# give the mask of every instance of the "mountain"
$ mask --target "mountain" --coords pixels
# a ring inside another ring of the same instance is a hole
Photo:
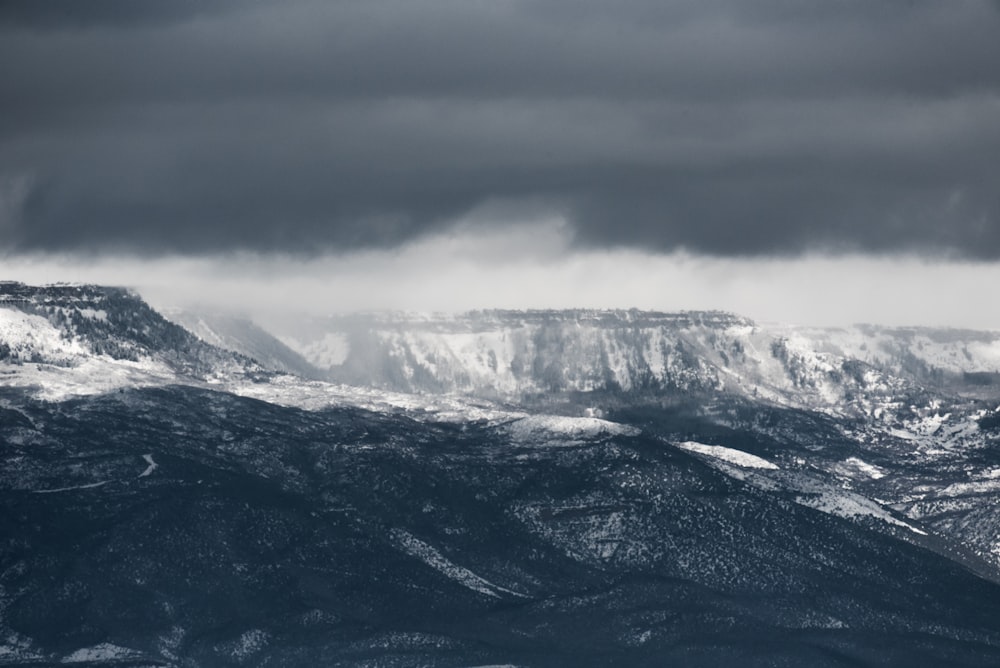
[[[375,315],[316,320],[275,337],[327,363],[328,381],[275,371],[275,358],[249,359],[250,340],[276,351],[273,340],[243,322],[224,329],[206,319],[201,338],[164,319],[132,292],[92,286],[0,286],[0,550],[0,665],[171,666],[586,666],[627,665],[994,666],[1000,664],[1000,424],[989,383],[992,334],[870,328],[819,331],[766,325],[719,313],[662,314],[620,311],[481,312],[459,317]]]
[[[1000,657],[1000,587],[947,557],[921,526],[816,477],[783,456],[767,467],[733,453],[672,446],[654,435],[593,420],[528,418],[492,423],[444,423],[344,407],[305,412],[224,393],[173,386],[7,408],[1,432],[8,452],[2,483],[3,615],[9,655],[24,663],[100,656],[89,665],[443,665],[717,665],[737,660],[748,665],[994,665]]]
[[[955,330],[861,326],[843,329],[799,328],[758,324],[746,318],[719,312],[668,313],[575,310],[571,311],[485,311],[456,316],[377,314],[318,318],[285,333],[284,340],[314,366],[326,370],[331,380],[403,391],[450,392],[519,399],[567,392],[649,394],[682,391],[706,391],[755,396],[811,407],[874,409],[861,401],[866,395],[895,392],[900,384],[948,386],[956,391],[987,392],[1000,371],[1000,333]]]
[[[183,327],[206,343],[253,359],[267,369],[297,375],[304,378],[319,379],[323,377],[322,372],[308,362],[299,354],[246,317],[200,311],[173,309],[163,314],[171,321]]]
[[[0,287],[0,360],[6,363],[6,383],[40,386],[54,396],[63,390],[89,392],[107,390],[127,383],[140,384],[173,380],[206,381],[265,372],[261,366],[249,358],[206,344],[187,330],[165,319],[136,294],[126,289],[87,285],[30,286],[13,282],[1,282]]]
[[[810,451],[808,462],[958,539],[981,557],[1000,565],[1000,517],[992,510],[1000,485],[994,446],[1000,408],[999,385],[992,383],[1000,366],[1000,333],[926,328],[888,328],[866,325],[844,328],[808,328],[759,324],[739,316],[716,312],[665,313],[573,310],[567,311],[483,311],[458,316],[373,314],[318,319],[298,329],[300,339],[285,338],[333,381],[405,392],[446,393],[492,399],[537,409],[631,420],[639,413],[655,415],[677,407],[735,431],[757,433],[793,448],[821,438],[851,447],[838,446],[833,455]]]

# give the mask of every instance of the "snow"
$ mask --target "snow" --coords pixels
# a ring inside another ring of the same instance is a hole
[[[10,346],[12,358],[24,361],[32,361],[39,358],[53,364],[69,364],[90,354],[86,347],[78,340],[70,340],[63,337],[60,330],[43,317],[26,313],[16,309],[0,306],[0,341]]]
[[[553,437],[576,439],[590,438],[604,436],[630,436],[639,434],[640,430],[634,427],[592,417],[572,417],[548,415],[531,415],[516,420],[507,426],[509,433],[517,440],[532,440]]]
[[[879,467],[866,462],[856,457],[848,457],[839,469],[862,474],[872,479],[881,479],[886,475],[883,469]]]
[[[949,497],[1000,492],[1000,480],[993,478],[968,482],[962,482],[950,484],[937,492],[937,495],[943,497]]]
[[[870,393],[881,395],[900,389],[900,380],[878,368],[861,369],[844,377],[844,361],[855,359],[897,369],[901,359],[919,358],[924,350],[929,364],[962,357],[961,368],[992,369],[1000,359],[1000,336],[987,333],[940,333],[915,335],[913,331],[864,328],[813,329],[774,325],[761,328],[740,319],[707,319],[702,315],[639,314],[604,312],[520,313],[495,312],[454,317],[393,315],[371,321],[365,334],[370,344],[365,350],[398,382],[397,389],[480,393],[503,397],[560,390],[591,392],[611,384],[627,391],[649,382],[669,387],[733,387],[779,403],[837,412],[853,402],[858,409],[871,402]],[[341,364],[351,353],[341,323],[332,323],[329,331],[303,342],[286,337],[282,340],[315,364],[328,368]],[[924,428],[929,434],[946,416],[930,416]],[[947,355],[931,355],[934,349],[948,350]],[[853,400],[844,400],[849,390]]]
[[[394,529],[391,533],[392,538],[399,548],[411,556],[420,559],[433,568],[466,587],[481,594],[495,598],[501,598],[501,593],[527,598],[525,595],[491,583],[471,571],[448,560],[435,548],[402,529]]]
[[[179,316],[181,314],[171,314],[181,326],[183,326],[204,341],[211,344],[219,347],[226,348],[226,342],[223,336],[214,330],[202,317],[198,317],[194,322],[182,320]]]
[[[0,665],[10,665],[14,666],[31,665],[43,665],[44,657],[36,652],[30,649],[30,641],[20,641],[14,636],[9,636],[6,641],[11,644],[0,646]]]
[[[917,534],[927,536],[926,532],[894,517],[890,513],[873,501],[856,494],[845,492],[837,492],[830,490],[823,490],[818,493],[796,496],[795,501],[800,504],[833,515],[849,519],[861,517],[872,517],[891,524],[903,527]]]
[[[778,466],[767,460],[743,451],[722,446],[708,445],[692,441],[676,443],[679,448],[725,461],[746,468],[778,470]]]
[[[106,356],[91,356],[75,358],[73,366],[31,363],[8,365],[0,364],[0,381],[4,386],[30,388],[36,397],[49,401],[60,401],[71,397],[103,394],[127,387],[162,386],[183,381],[165,364],[148,358],[137,361],[116,360]]]
[[[94,662],[103,661],[119,661],[131,659],[141,658],[142,654],[136,651],[109,643],[103,643],[91,647],[79,649],[63,658],[60,662],[65,664]]]
[[[138,477],[141,478],[148,477],[151,473],[158,468],[158,464],[153,460],[152,454],[143,454],[143,459],[147,462],[148,466],[146,468]]]
[[[32,490],[33,493],[40,494],[45,494],[84,489],[91,489],[100,487],[107,484],[112,481],[107,480],[94,483],[50,489],[36,490]]]
[[[165,364],[149,359],[136,361],[120,360],[94,354],[78,339],[69,339],[45,318],[15,309],[0,307],[0,341],[10,347],[13,363],[0,363],[0,381],[4,386],[34,388],[36,396],[44,400],[57,401],[70,397],[105,393],[125,386],[160,385],[175,381],[176,376]],[[95,310],[93,317],[99,318],[101,312]]]
[[[747,482],[766,491],[788,490],[796,493],[795,501],[800,504],[833,515],[849,519],[871,517],[893,525],[900,526],[920,535],[928,535],[925,531],[896,518],[877,502],[861,495],[837,487],[799,471],[785,471],[765,459],[734,449],[688,441],[676,444],[679,448],[700,454],[746,469],[756,469],[752,472],[724,466],[720,469],[733,477]],[[852,458],[854,468],[870,476],[881,471],[857,458]]]
[[[97,310],[89,308],[82,308],[77,310],[85,319],[96,320],[106,322],[108,318],[108,313],[104,310]]]
[[[408,411],[411,417],[434,421],[502,423],[526,416],[525,412],[503,409],[491,402],[471,397],[445,394],[414,394],[317,381],[307,381],[294,376],[274,376],[268,383],[260,383],[237,379],[223,383],[219,389],[238,395],[257,399],[280,405],[300,408],[306,410],[319,410],[335,406],[347,405],[378,412]]]
[[[262,630],[258,629],[252,629],[243,633],[233,649],[233,656],[239,660],[244,660],[258,653],[266,647],[270,639],[269,634]]]
[[[351,350],[349,339],[345,333],[339,332],[327,332],[319,340],[304,342],[295,337],[289,336],[281,336],[277,338],[289,348],[299,354],[311,364],[320,369],[328,369],[343,364],[347,359]]]

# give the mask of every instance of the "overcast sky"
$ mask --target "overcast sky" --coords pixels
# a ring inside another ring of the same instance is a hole
[[[98,280],[133,284],[163,303],[194,299],[251,309],[294,305],[317,310],[368,308],[455,309],[498,306],[638,306],[648,308],[726,308],[762,318],[817,322],[843,319],[1000,327],[1000,310],[990,305],[1000,261],[1000,3],[989,0],[770,0],[328,1],[0,0],[0,261],[4,277],[38,280]]]

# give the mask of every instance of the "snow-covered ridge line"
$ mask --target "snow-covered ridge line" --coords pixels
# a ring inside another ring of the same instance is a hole
[[[722,446],[708,445],[691,441],[676,443],[677,448],[722,460],[741,467],[748,468],[778,470],[778,466],[765,459],[740,450]]]
[[[794,499],[798,504],[818,510],[825,513],[849,519],[872,518],[877,519],[889,524],[901,527],[922,536],[928,536],[927,532],[908,523],[894,517],[884,508],[874,501],[857,494],[841,490],[824,489],[805,494],[797,495]]]
[[[502,598],[502,593],[522,598],[528,598],[528,596],[492,583],[469,570],[452,562],[445,557],[435,548],[402,529],[393,529],[390,534],[397,547],[406,553],[423,561],[429,566],[466,587],[478,593],[494,598]]]
[[[358,325],[421,328],[444,331],[468,331],[483,327],[490,327],[518,322],[526,325],[558,323],[577,323],[594,326],[617,327],[624,325],[713,326],[755,325],[752,320],[740,315],[723,311],[702,311],[698,310],[670,312],[633,309],[498,309],[476,310],[458,313],[391,311],[377,311],[337,314],[315,319],[332,327]]]
[[[555,437],[571,439],[576,438],[590,438],[604,436],[635,436],[641,432],[638,428],[592,417],[579,417],[548,415],[528,415],[517,419],[507,425],[508,431],[523,440],[544,439]]]
[[[29,303],[44,304],[55,303],[100,302],[110,297],[128,297],[139,299],[139,295],[135,291],[125,287],[78,283],[59,283],[40,286],[35,286],[13,281],[0,281],[0,305],[7,304],[24,304]]]
[[[686,393],[726,394],[754,401],[910,426],[909,399],[947,371],[960,383],[962,373],[981,374],[972,380],[989,385],[1000,366],[1000,335],[915,329],[762,327],[740,316],[715,311],[671,313],[618,310],[476,311],[457,316],[368,314],[327,319],[283,337],[244,320],[197,321],[207,344],[182,326],[169,322],[127,289],[92,286],[35,287],[0,283],[0,294],[28,299],[31,304],[0,304],[0,383],[22,386],[36,384],[51,396],[107,391],[116,387],[167,382],[241,385],[238,377],[277,371],[337,385],[412,396],[459,397],[517,405],[524,399],[566,393],[654,395]],[[947,406],[938,409],[922,403],[914,408],[927,428],[909,430],[922,439],[948,418]],[[260,395],[303,394],[289,389],[290,380],[270,376],[278,391],[261,390]],[[334,393],[359,395],[362,390]],[[251,358],[265,361],[256,367]]]
[[[708,457],[713,465],[729,475],[763,489],[771,491],[782,489],[795,492],[794,501],[800,505],[832,515],[855,521],[872,518],[894,526],[901,527],[921,536],[927,536],[928,532],[895,517],[879,503],[860,494],[834,486],[800,470],[787,471],[765,459],[737,449],[686,441],[675,444],[678,448]],[[751,469],[744,472],[739,469]]]
[[[16,386],[36,386],[45,398],[93,394],[122,387],[169,383],[204,382],[223,377],[260,373],[264,370],[250,358],[204,343],[189,331],[169,321],[129,289],[89,285],[75,286],[61,285],[36,287],[17,283],[5,283],[0,287],[0,349],[0,383]]]
[[[865,327],[819,329],[777,325],[761,326],[748,319],[719,312],[660,313],[654,312],[569,310],[565,311],[483,311],[451,316],[399,314],[371,314],[314,319],[294,331],[275,332],[278,337],[334,382],[405,392],[454,393],[513,400],[532,395],[599,392],[629,393],[724,392],[788,406],[825,410],[834,414],[871,415],[883,409],[883,397],[894,397],[937,383],[963,383],[986,387],[995,383],[1000,394],[1000,333]]]

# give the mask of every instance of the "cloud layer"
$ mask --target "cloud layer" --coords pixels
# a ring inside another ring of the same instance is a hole
[[[843,325],[856,322],[1000,329],[1000,312],[987,306],[995,301],[995,286],[1000,284],[1000,263],[928,261],[912,257],[889,258],[852,255],[785,258],[712,258],[684,253],[650,253],[632,249],[569,249],[571,230],[560,220],[544,220],[533,223],[486,227],[480,221],[396,247],[358,251],[335,258],[243,253],[197,257],[186,256],[89,258],[71,255],[24,255],[4,260],[4,277],[36,284],[65,280],[68,275],[78,281],[133,286],[157,308],[183,307],[214,312],[237,311],[266,325],[273,322],[285,329],[303,313],[318,315],[361,310],[450,311],[491,308],[636,308],[667,311],[723,309],[764,321],[817,325]]]
[[[729,256],[785,256],[815,251],[930,254],[979,259],[1000,259],[1000,7],[986,0],[791,1],[688,0],[661,2],[403,0],[173,3],[115,0],[14,1],[0,3],[0,247],[14,253],[44,251],[208,254],[231,251],[306,254],[398,247],[478,216],[495,231],[518,220],[557,216],[567,221],[576,246]]]

